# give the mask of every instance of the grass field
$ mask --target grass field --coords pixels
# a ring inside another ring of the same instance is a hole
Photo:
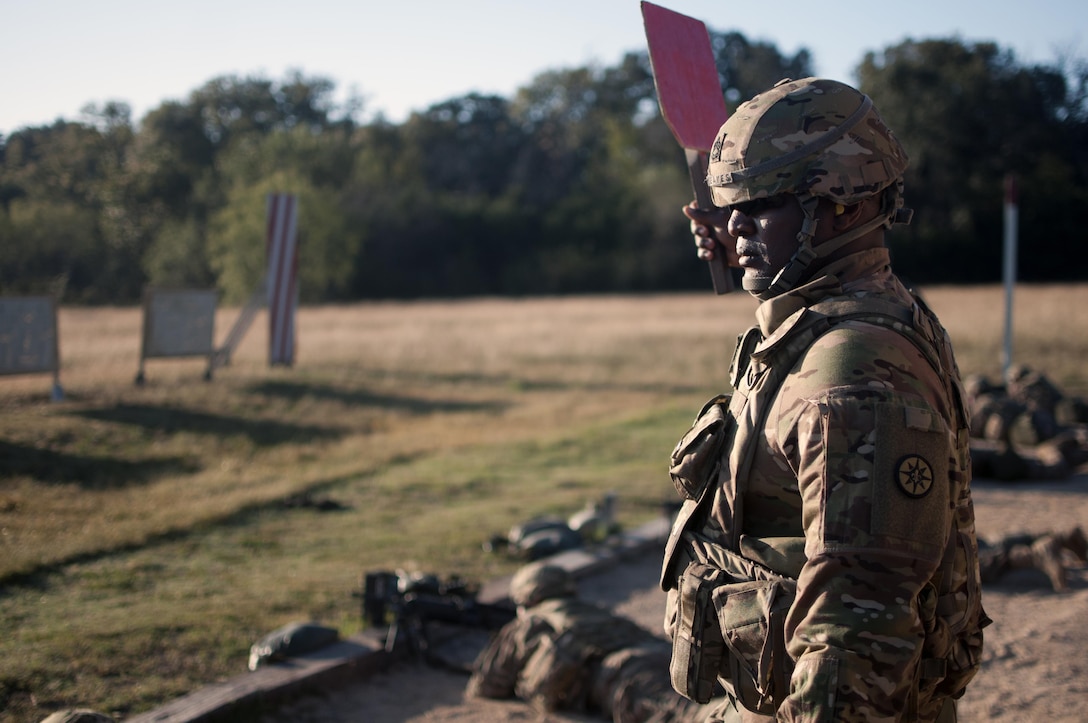
[[[294,368],[267,367],[265,316],[260,316],[229,365],[204,382],[202,360],[147,361],[147,383],[136,387],[142,315],[138,308],[60,310],[63,401],[50,402],[48,374],[0,378],[0,721],[37,721],[61,707],[84,706],[125,717],[244,670],[250,644],[288,621],[313,619],[352,634],[362,626],[355,594],[367,569],[415,569],[482,580],[514,569],[515,561],[483,552],[481,543],[531,516],[571,513],[608,491],[618,492],[620,522],[629,528],[651,518],[674,493],[666,473],[667,455],[703,400],[723,388],[734,338],[750,324],[754,302],[743,293],[720,298],[710,294],[365,304],[303,308],[298,317],[299,352]],[[1069,392],[1088,392],[1088,284],[1019,288],[1016,295],[1014,360],[1043,370]],[[998,375],[1005,312],[1002,288],[928,288],[925,296],[950,331],[963,371]],[[225,308],[217,317],[217,338],[223,339],[239,310]]]

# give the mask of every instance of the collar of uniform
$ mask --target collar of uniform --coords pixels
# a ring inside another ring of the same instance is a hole
[[[843,294],[842,286],[836,276],[822,276],[802,286],[763,302],[756,310],[756,319],[765,340],[771,338],[782,325],[799,311],[824,298]]]
[[[847,256],[830,264],[822,270],[822,274],[836,276],[842,282],[844,293],[850,293],[858,289],[869,290],[874,281],[881,285],[891,274],[890,253],[886,247],[877,247],[863,250]]]
[[[756,312],[756,320],[765,339],[771,337],[782,324],[799,310],[826,298],[858,290],[874,278],[890,274],[890,254],[886,248],[880,247],[860,251],[835,261],[823,268],[820,276],[799,287],[761,303]]]

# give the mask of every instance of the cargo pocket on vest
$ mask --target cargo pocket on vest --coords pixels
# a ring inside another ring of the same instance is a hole
[[[701,563],[691,563],[680,577],[676,598],[676,613],[670,674],[673,687],[680,694],[699,703],[707,703],[712,697],[725,650],[715,605],[712,598],[714,590],[732,580],[720,569]]]
[[[730,399],[729,395],[719,395],[706,403],[693,425],[677,444],[671,456],[669,474],[679,495],[686,499],[697,500],[710,483],[716,479],[721,462],[721,453],[730,427],[727,409]]]
[[[740,703],[750,710],[763,713],[773,713],[779,701],[786,696],[793,663],[786,652],[783,629],[785,616],[793,599],[793,586],[785,581],[757,580],[726,585],[715,589],[713,597],[723,640],[730,653],[722,672],[724,677],[732,681],[735,695]]]

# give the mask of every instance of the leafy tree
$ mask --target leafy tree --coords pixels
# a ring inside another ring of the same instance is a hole
[[[213,170],[217,149],[216,144],[206,135],[200,107],[169,100],[147,114],[143,120],[129,160],[129,189],[134,204],[147,204],[155,216],[183,217],[188,214],[201,178]]]
[[[108,285],[103,283],[109,279],[115,263],[94,232],[95,216],[93,211],[68,200],[37,200],[30,197],[12,200],[7,211],[0,216],[0,293],[10,295],[51,295],[69,302],[99,302],[107,300]]]
[[[509,117],[507,101],[497,97],[472,94],[442,102],[410,117],[401,127],[381,122],[359,129],[354,138],[356,163],[345,193],[345,210],[355,225],[367,229],[367,239],[358,252],[352,288],[359,297],[501,293],[504,259],[509,257],[516,229],[504,221],[516,207],[510,200],[510,175],[527,137]]]
[[[80,121],[23,129],[0,141],[0,285],[4,292],[64,288],[66,300],[122,303],[138,300],[142,284],[216,286],[233,302],[248,297],[265,271],[265,195],[275,191],[299,195],[300,287],[304,301],[362,298],[707,288],[706,267],[695,259],[679,207],[692,198],[684,157],[659,113],[648,54],[634,51],[612,66],[591,65],[542,72],[509,98],[471,94],[442,101],[396,125],[380,117],[360,126],[358,98],[335,104],[332,81],[291,72],[284,79],[226,76],[213,79],[182,100],[164,103],[133,126],[128,105],[116,101],[84,108]],[[1024,66],[992,43],[967,44],[955,39],[903,42],[865,56],[858,77],[911,153],[907,200],[917,211],[915,225],[891,236],[898,268],[919,281],[992,281],[998,273],[1003,178],[1013,172],[1021,180],[1021,246],[1034,249],[1020,260],[1024,278],[1069,278],[1081,273],[1088,252],[1078,220],[1088,194],[1088,63],[1067,56],[1058,66]],[[738,32],[710,32],[724,94],[730,107],[784,78],[811,75],[808,50],[785,57],[771,43],[750,41]]]
[[[26,128],[11,135],[5,144],[0,179],[15,241],[21,248],[12,253],[28,259],[20,275],[37,274],[38,278],[19,278],[19,286],[44,286],[65,290],[65,300],[100,301],[119,295],[137,294],[140,286],[139,248],[108,233],[115,209],[113,185],[120,172],[121,163],[132,136],[123,107],[115,106],[105,114],[108,121],[98,126],[61,120],[50,126]],[[98,258],[84,271],[83,254],[91,248]],[[58,253],[51,252],[59,242],[69,245]],[[51,237],[43,237],[47,229]]]
[[[433,105],[422,113],[412,114],[401,129],[404,147],[423,171],[430,192],[455,192],[468,195],[480,194],[491,197],[500,195],[509,187],[511,159],[516,159],[526,141],[526,134],[511,118],[508,101],[499,97],[470,94]]]
[[[340,187],[351,174],[352,147],[350,134],[343,131],[315,135],[304,127],[237,142],[224,156],[220,164],[227,189],[226,202],[212,215],[210,223],[208,256],[226,298],[237,302],[247,298],[257,286],[266,269],[265,228],[267,195],[273,193],[294,193],[298,199],[299,287],[302,301],[315,301],[344,298],[351,278],[352,264],[364,237],[364,230],[351,222],[341,203]]]
[[[351,117],[337,117],[339,109],[331,97],[336,85],[331,79],[319,77],[307,78],[299,71],[291,71],[282,83],[258,76],[243,78],[233,75],[220,76],[211,80],[191,94],[186,105],[199,115],[203,133],[209,142],[220,148],[228,146],[235,137],[251,134],[264,135],[276,130],[289,130],[297,127],[316,132],[341,124],[351,125]]]
[[[188,288],[203,288],[215,286],[214,275],[209,265],[209,257],[205,245],[206,231],[193,217],[181,219],[167,219],[159,226],[154,239],[142,258],[142,265],[149,283],[161,287]]]
[[[979,281],[1000,278],[1003,186],[1007,173],[1019,176],[1025,210],[1021,242],[1036,249],[1021,267],[1025,278],[1060,278],[1075,258],[1085,262],[1083,233],[1072,219],[1083,202],[1088,166],[1075,141],[1085,128],[1074,119],[1076,100],[1071,98],[1063,75],[1051,68],[1018,66],[1011,51],[1003,51],[992,43],[967,44],[954,39],[909,41],[866,55],[858,70],[862,89],[869,94],[907,149],[912,161],[906,175],[908,203],[917,209],[913,226],[893,234],[893,248],[899,255],[899,268],[917,281]],[[1043,198],[1036,193],[1044,188],[1051,194]],[[1046,215],[1035,213],[1046,204]]]
[[[242,203],[244,209],[256,214],[253,224],[262,228],[254,237],[263,243],[263,194],[298,187],[328,189],[309,198],[308,209],[319,206],[332,212],[315,216],[300,234],[310,234],[310,245],[323,243],[328,235],[316,229],[343,226],[342,213],[336,211],[337,187],[350,175],[354,155],[344,141],[352,134],[354,105],[342,114],[332,100],[333,81],[292,72],[282,83],[263,78],[218,77],[193,92],[186,103],[167,103],[147,115],[132,159],[129,190],[130,206],[148,242],[143,264],[152,282],[205,285],[215,280],[215,272],[228,274],[220,283],[229,300],[246,298],[256,283],[254,260],[242,261],[229,253],[232,247],[245,257],[247,244],[230,245],[234,235],[218,239],[215,253],[209,253],[208,230],[238,227],[224,220],[234,218],[240,210],[226,208],[233,203]],[[342,258],[331,264],[319,249],[308,249],[307,263],[301,267],[304,298],[342,295],[350,268]],[[345,253],[358,242],[358,234],[344,234]],[[269,179],[279,179],[286,186],[278,189],[269,186]]]
[[[771,87],[780,80],[787,77],[798,79],[812,76],[810,52],[803,47],[791,57],[783,56],[776,46],[771,43],[760,41],[751,41],[739,32],[718,32],[711,30],[709,32],[723,91],[730,109],[738,104]]]

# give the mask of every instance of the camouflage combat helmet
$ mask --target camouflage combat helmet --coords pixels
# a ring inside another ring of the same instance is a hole
[[[902,175],[908,164],[907,154],[874,107],[870,98],[849,86],[829,79],[808,78],[800,80],[784,79],[769,90],[740,105],[720,129],[711,150],[707,178],[714,203],[722,207],[785,193],[797,195],[806,217],[798,237],[799,249],[774,280],[745,280],[745,288],[764,300],[795,286],[812,260],[828,255],[875,228],[910,221],[910,211],[901,207]],[[814,248],[811,243],[815,230],[815,209],[821,196],[837,204],[850,205],[882,193],[883,208],[876,218]]]
[[[576,583],[572,575],[562,567],[548,564],[534,563],[523,567],[512,577],[510,588],[510,599],[519,607],[532,607],[547,599],[574,596],[577,591]]]

